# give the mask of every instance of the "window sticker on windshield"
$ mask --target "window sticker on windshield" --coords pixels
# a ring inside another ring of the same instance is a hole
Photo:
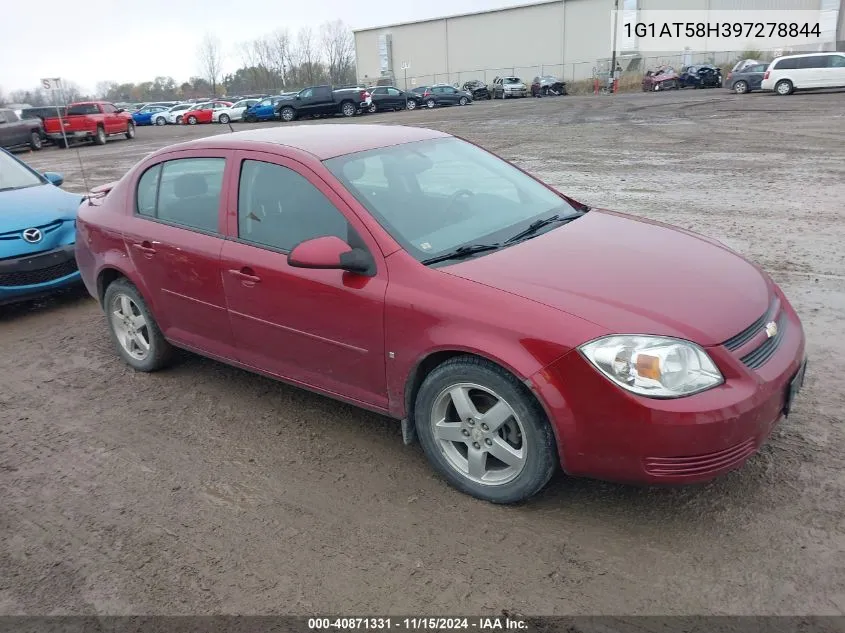
[[[420,243],[419,247],[423,250],[428,251],[432,248],[431,244],[427,242],[422,242],[424,243]]]

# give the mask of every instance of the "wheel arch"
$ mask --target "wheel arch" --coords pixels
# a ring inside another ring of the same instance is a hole
[[[97,299],[102,309],[104,309],[104,298],[106,290],[110,284],[119,279],[124,278],[135,286],[149,309],[155,317],[156,311],[156,305],[144,283],[138,277],[134,272],[128,270],[111,260],[107,260],[98,271],[96,277],[96,285]]]
[[[555,442],[560,455],[561,446],[559,432],[552,420],[548,406],[533,388],[530,379],[532,374],[528,375],[518,370],[513,365],[494,356],[474,349],[462,348],[456,346],[431,351],[418,358],[409,371],[405,379],[402,406],[404,410],[399,412],[403,427],[403,434],[406,443],[411,443],[416,438],[414,411],[416,398],[422,384],[428,375],[442,364],[454,358],[463,357],[472,357],[492,363],[513,376],[520,384],[526,396],[535,400],[543,412],[555,438]]]

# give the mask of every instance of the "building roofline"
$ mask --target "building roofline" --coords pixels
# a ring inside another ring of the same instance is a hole
[[[462,13],[402,22],[352,29],[352,34],[397,27],[413,25],[472,16],[495,13],[517,9],[526,8],[551,4],[562,4],[565,0],[539,0],[532,2],[525,2],[518,4],[510,5],[498,8],[488,9]]]

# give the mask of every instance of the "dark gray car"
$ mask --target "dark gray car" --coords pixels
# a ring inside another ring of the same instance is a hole
[[[724,86],[738,94],[745,94],[754,90],[759,90],[765,72],[769,63],[757,63],[759,64],[749,65],[744,67],[740,70],[730,72],[724,84]]]
[[[8,149],[27,146],[34,150],[41,150],[45,136],[41,119],[21,119],[13,109],[0,109],[0,147]]]

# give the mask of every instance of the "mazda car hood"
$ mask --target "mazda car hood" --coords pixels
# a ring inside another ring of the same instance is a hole
[[[43,185],[8,191],[0,191],[0,233],[16,230],[22,230],[29,227],[38,226],[57,220],[69,220],[75,218],[77,210],[82,200],[82,195],[68,192],[50,184]]]
[[[607,328],[612,332],[654,334],[683,337],[705,345],[718,344],[736,334],[762,315],[768,307],[773,290],[768,278],[754,265],[718,242],[654,222],[637,219],[608,211],[593,210],[582,217],[517,245],[444,267],[439,270],[559,309]]]

